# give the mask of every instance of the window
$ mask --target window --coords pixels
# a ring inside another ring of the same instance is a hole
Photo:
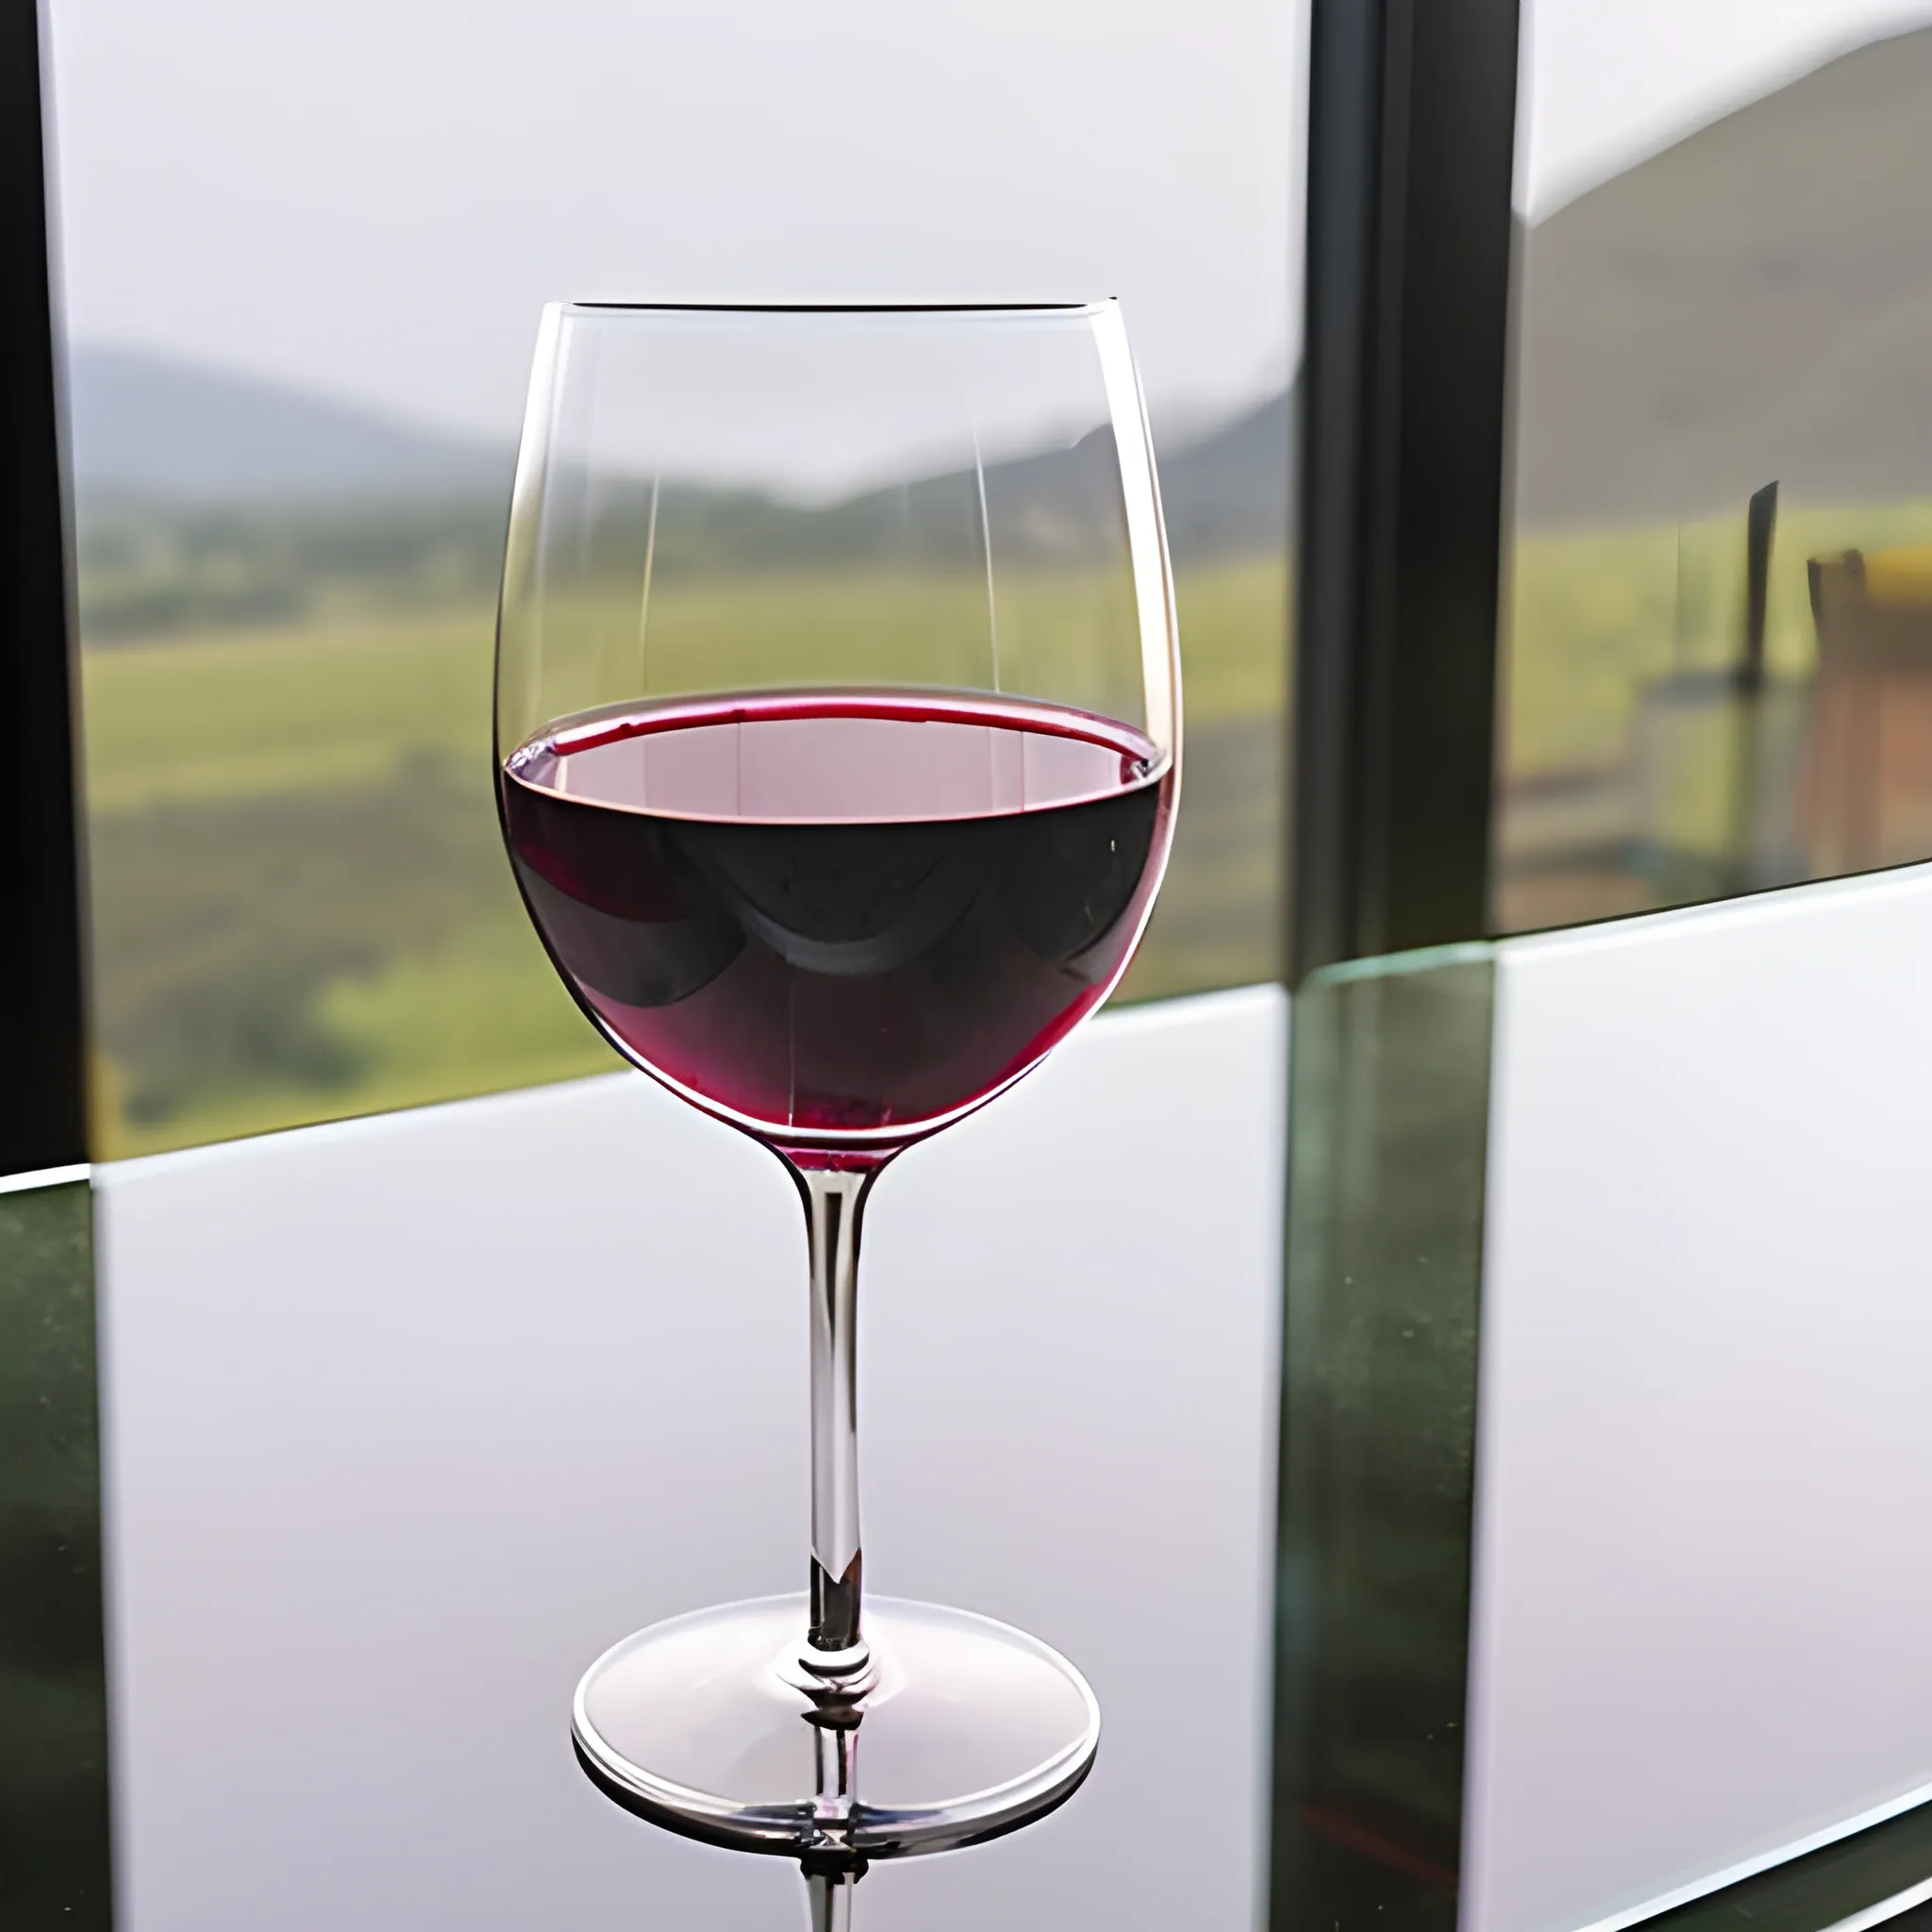
[[[1896,4],[1745,6],[1726,0],[1596,8],[1581,0],[1536,0],[1526,9],[1520,164],[1515,460],[1492,924],[1505,932],[1614,915],[1932,856],[1932,364],[1926,358],[1927,224],[1932,218],[1932,8]]]
[[[837,25],[760,0],[690,11],[578,0],[537,9],[418,0],[276,7],[194,0],[158,14],[125,0],[58,0],[51,25],[85,690],[101,1154],[123,1155],[601,1070],[612,1062],[559,990],[525,924],[497,843],[489,744],[493,604],[508,475],[540,304],[596,292],[748,299],[1030,299],[1116,292],[1124,297],[1163,450],[1188,665],[1189,786],[1174,872],[1128,992],[1145,997],[1268,977],[1274,970],[1288,526],[1290,315],[1296,308],[1299,22],[1290,0],[1215,0],[1213,17],[1079,6],[914,9],[847,0]]]

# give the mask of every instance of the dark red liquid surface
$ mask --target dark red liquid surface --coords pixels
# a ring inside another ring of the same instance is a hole
[[[1173,766],[1131,728],[1052,707],[913,693],[828,691],[675,702],[564,721],[507,759],[502,789],[506,830],[525,898],[556,962],[606,1032],[639,1063],[786,1147],[891,1147],[983,1098],[1035,1062],[1104,996],[1127,963],[1169,843]]]

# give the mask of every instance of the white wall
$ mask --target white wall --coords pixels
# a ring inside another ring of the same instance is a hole
[[[114,1164],[95,1171],[104,1332],[120,1923],[129,1932],[638,1925],[772,1928],[800,1911],[790,1869],[685,1845],[615,1811],[580,1776],[567,1744],[568,1695],[581,1668],[624,1631],[670,1612],[802,1583],[806,1524],[803,1256],[795,1196],[768,1155],[629,1075]],[[1247,1928],[1256,1914],[1267,1674],[1286,1002],[1271,988],[1108,1015],[999,1105],[903,1159],[875,1193],[861,1300],[867,1581],[996,1613],[1063,1647],[1095,1682],[1107,1723],[1098,1769],[1066,1810],[1018,1839],[869,1876],[858,1901],[862,1926]],[[1176,1687],[1176,1637],[1195,1673]]]
[[[1932,866],[1506,944],[1498,954],[1477,1509],[1477,1588],[1463,1925],[1484,1932],[1570,1932],[1768,1857],[1932,1784]]]

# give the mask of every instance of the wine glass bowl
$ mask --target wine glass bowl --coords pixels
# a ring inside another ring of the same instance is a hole
[[[1041,1060],[1120,981],[1151,909],[1171,841],[1180,769],[1178,666],[1171,583],[1144,412],[1118,308],[1104,303],[1010,309],[745,309],[569,305],[545,311],[512,500],[499,625],[496,714],[502,829],[526,908],[566,986],[617,1051],[693,1104],[756,1137],[784,1158],[807,1211],[813,1406],[810,1594],[693,1614],[627,1638],[586,1674],[573,1714],[578,1757],[606,1792],[657,1821],[722,1843],[837,1859],[939,1849],[1009,1829],[1063,1799],[1087,1773],[1098,1737],[1098,1708],[1078,1672],[1035,1639],[962,1612],[862,1597],[853,1345],[859,1231],[868,1189],[892,1154],[981,1105]]]
[[[513,751],[504,767],[504,817],[523,891],[555,958],[619,1050],[687,1096],[806,1159],[814,1148],[883,1153],[958,1117],[1028,1069],[1104,997],[1125,964],[1154,890],[1170,822],[1174,763],[1131,728],[1060,708],[969,693],[828,688],[671,701],[573,720]]]

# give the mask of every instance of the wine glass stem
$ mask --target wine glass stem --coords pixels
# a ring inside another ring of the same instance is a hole
[[[856,1651],[860,1644],[861,1560],[858,1507],[856,1362],[857,1279],[863,1203],[876,1171],[794,1170],[807,1214],[810,1277],[810,1377],[812,1504],[809,1642],[814,1649],[834,1653]],[[851,1660],[854,1672],[864,1667],[863,1652]]]
[[[853,1893],[858,1878],[850,1873],[808,1874],[807,1882],[809,1917],[811,1932],[851,1932]]]

